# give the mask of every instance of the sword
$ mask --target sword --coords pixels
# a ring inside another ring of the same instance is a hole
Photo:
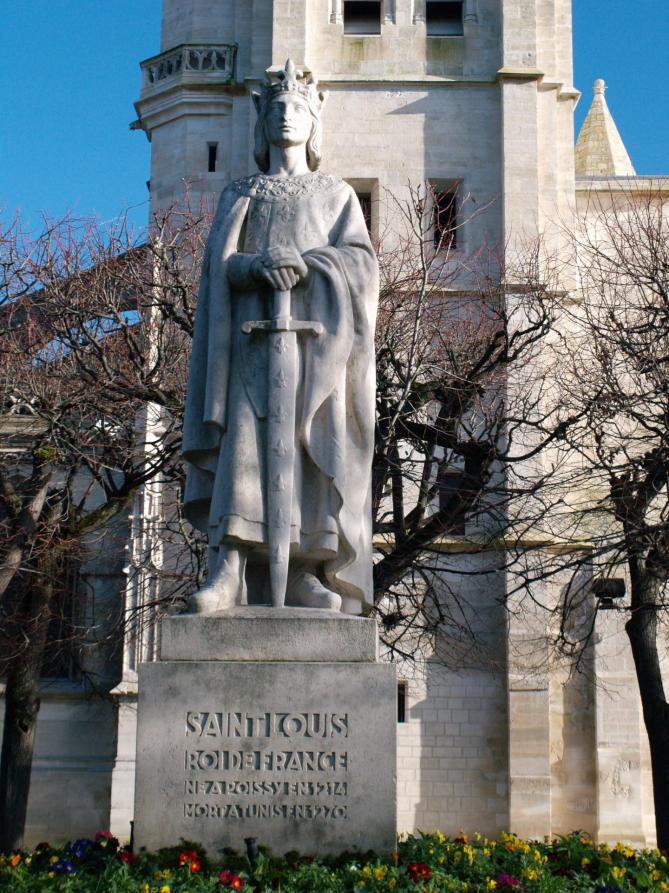
[[[276,290],[273,296],[272,319],[246,322],[242,324],[242,332],[249,335],[255,332],[267,333],[269,340],[267,444],[267,520],[271,598],[273,607],[284,607],[285,601],[289,566],[293,486],[296,449],[295,434],[298,364],[297,334],[319,336],[325,331],[323,325],[318,322],[295,320],[291,317],[291,291]]]

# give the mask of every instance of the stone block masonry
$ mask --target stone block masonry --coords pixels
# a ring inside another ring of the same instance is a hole
[[[297,850],[303,853],[335,854],[350,849],[389,851],[394,847],[396,831],[396,685],[394,668],[374,661],[375,641],[346,655],[346,660],[311,661],[289,660],[169,660],[141,666],[140,685],[135,826],[137,844],[151,850],[178,843],[181,837],[201,842],[213,858],[225,847],[244,850],[244,838],[253,837],[276,853]],[[275,621],[278,640],[299,620],[286,608]],[[331,614],[327,626],[341,624],[343,636],[347,628],[375,622]],[[234,628],[253,621],[241,616],[224,620],[234,642]],[[203,627],[216,617],[182,618],[191,625],[196,620]],[[305,653],[315,651],[311,642]]]

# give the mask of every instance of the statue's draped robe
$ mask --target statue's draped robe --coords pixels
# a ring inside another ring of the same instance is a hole
[[[256,176],[233,182],[221,195],[206,251],[197,310],[184,427],[184,455],[189,465],[184,503],[187,516],[215,548],[224,543],[247,547],[252,561],[254,553],[267,557],[267,465],[268,335],[259,333],[249,336],[240,331],[243,321],[268,319],[271,315],[272,289],[253,281],[250,270],[253,257],[269,247],[284,246],[298,250],[309,268],[309,276],[291,292],[292,317],[321,323],[326,331],[320,338],[298,335],[299,366],[295,441],[296,452],[291,524],[291,556],[320,563],[326,585],[343,596],[343,610],[357,614],[372,598],[371,515],[370,499],[375,407],[374,330],[378,296],[378,266],[357,197],[349,185],[337,178],[317,173],[291,178]]]

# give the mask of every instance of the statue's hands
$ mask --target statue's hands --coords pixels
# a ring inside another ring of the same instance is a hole
[[[266,283],[275,289],[286,291],[292,289],[301,281],[307,278],[309,272],[306,264],[300,254],[296,251],[287,247],[273,247],[266,250],[263,255],[259,255],[254,262],[252,268],[253,274],[258,280]]]

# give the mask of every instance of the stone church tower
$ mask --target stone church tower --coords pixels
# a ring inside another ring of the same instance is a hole
[[[252,0],[164,0],[160,55],[142,63],[143,80],[137,120],[153,144],[150,189],[153,209],[180,201],[186,183],[192,199],[216,196],[229,180],[253,173],[252,138],[255,115],[249,95],[269,66],[280,66],[289,57],[312,71],[330,94],[324,118],[324,169],[351,182],[369,213],[373,235],[381,235],[388,224],[386,194],[402,197],[408,185],[427,181],[457,196],[459,211],[466,221],[458,231],[455,259],[464,259],[481,245],[498,246],[542,233],[552,251],[560,251],[560,236],[555,222],[573,215],[576,197],[573,115],[579,93],[573,88],[571,0]],[[472,669],[464,673],[430,672],[407,683],[407,721],[399,724],[399,812],[401,829],[438,827],[453,833],[459,824],[493,834],[505,828],[535,837],[579,828],[604,835],[623,835],[641,842],[650,826],[642,782],[641,729],[636,701],[632,720],[611,725],[590,684],[522,673],[502,645],[500,669]],[[492,636],[504,643],[507,620],[500,614],[487,619]],[[619,817],[620,791],[625,791],[625,820]],[[507,641],[524,634],[511,623]],[[587,145],[603,129],[595,123]]]
[[[571,0],[376,0],[164,0],[160,55],[142,63],[143,85],[137,108],[140,125],[152,141],[151,195],[154,208],[180,199],[186,180],[193,194],[217,194],[229,180],[255,171],[251,153],[254,116],[248,92],[263,78],[266,67],[283,64],[288,56],[312,69],[330,96],[325,117],[324,168],[350,181],[361,194],[372,196],[374,217],[380,217],[382,202],[374,202],[387,189],[400,194],[409,181],[451,185],[475,207],[491,203],[491,210],[462,231],[461,253],[480,243],[498,244],[511,231],[536,232],[558,212],[566,212],[574,197],[573,110],[578,95],[572,86]]]
[[[153,211],[182,201],[186,184],[192,200],[213,200],[230,180],[253,173],[252,139],[255,116],[250,96],[269,66],[283,65],[287,57],[312,70],[329,97],[324,116],[324,170],[350,181],[368,212],[373,235],[382,235],[389,222],[386,194],[406,195],[407,184],[428,181],[456,196],[464,218],[453,253],[462,260],[482,245],[495,246],[543,233],[552,249],[561,250],[557,220],[567,220],[587,191],[635,174],[607,107],[601,84],[577,151],[579,180],[575,175],[573,113],[580,94],[573,88],[571,0],[164,0],[159,54],[141,63],[142,84],[134,129],[143,129],[151,143],[150,196]],[[522,673],[513,664],[508,643],[524,633],[500,611],[482,610],[495,594],[478,578],[480,610],[498,658],[488,666],[457,671],[427,669],[401,686],[398,731],[398,786],[400,830],[437,828],[453,834],[460,826],[492,835],[508,829],[534,838],[580,828],[604,839],[623,838],[643,845],[653,838],[653,823],[648,764],[632,661],[616,633],[617,614],[593,650],[593,667],[606,689],[585,678],[564,678],[545,672]],[[89,834],[96,809],[98,828],[108,824],[124,838],[133,812],[134,743],[137,663],[155,655],[158,642],[126,642],[122,681],[113,691],[116,709],[86,714],[84,703],[50,708],[45,715],[68,728],[68,710],[106,742],[80,761],[98,774],[82,783],[76,759],[68,763],[75,787],[95,786],[83,827],[68,825],[68,836]],[[55,814],[44,820],[36,782],[31,806],[36,839],[63,825]],[[148,493],[135,516],[134,550],[143,548],[138,516],[155,513]]]

